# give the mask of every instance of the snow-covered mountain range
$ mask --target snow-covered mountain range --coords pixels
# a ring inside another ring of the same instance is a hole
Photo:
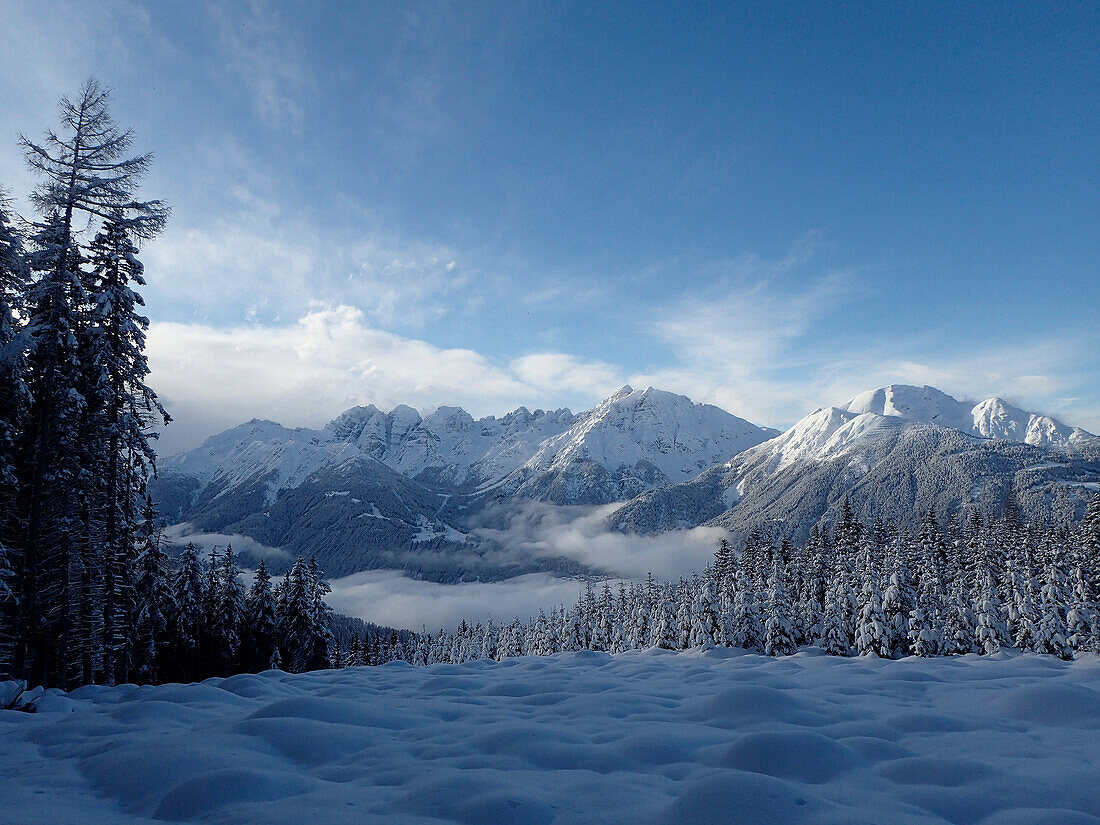
[[[996,397],[974,404],[960,401],[934,388],[927,386],[892,385],[859,394],[844,404],[842,409],[850,413],[897,417],[905,420],[936,424],[988,439],[1020,442],[1043,447],[1068,447],[1096,437],[1082,429],[1065,425],[1049,416],[1025,411]]]
[[[385,413],[372,406],[351,408],[322,429],[289,429],[273,422],[254,420],[208,439],[201,447],[164,460],[156,490],[163,513],[170,521],[189,522],[196,530],[241,534],[292,553],[317,552],[335,574],[371,567],[419,565],[425,555],[439,555],[441,546],[468,545],[464,524],[471,512],[506,500],[533,499],[564,505],[610,503],[694,477],[714,464],[777,435],[777,431],[758,427],[721,409],[653,388],[639,391],[626,386],[594,408],[576,416],[566,409],[550,412],[520,408],[506,416],[475,419],[459,408],[442,407],[427,417],[404,405]],[[482,573],[484,550],[456,549],[466,560],[436,559],[429,564],[450,574],[468,574],[472,564]]]
[[[1050,417],[1024,411],[995,398],[975,404],[959,401],[934,388],[894,385],[862,393],[841,406],[815,410],[775,438],[747,450],[686,483],[644,493],[616,512],[612,521],[617,529],[630,532],[652,532],[710,523],[740,534],[767,523],[780,525],[780,531],[802,539],[814,524],[832,517],[846,496],[864,520],[880,517],[896,522],[907,522],[931,506],[946,514],[968,504],[998,513],[1011,489],[1025,512],[1038,516],[1078,516],[1088,495],[1100,489],[1100,439],[1079,428],[1071,428]]]
[[[894,385],[862,393],[840,406],[815,410],[783,433],[757,426],[718,408],[661,390],[624,388],[585,413],[518,409],[504,416],[475,419],[457,407],[441,407],[426,417],[406,405],[385,413],[373,406],[352,408],[318,431],[255,420],[209,438],[201,447],[164,460],[155,490],[165,517],[197,531],[243,535],[290,556],[315,553],[332,576],[384,566],[443,580],[496,577],[534,570],[573,571],[573,562],[515,558],[470,533],[471,522],[532,500],[555,505],[622,504],[608,521],[618,531],[647,533],[711,523],[739,534],[768,522],[793,535],[803,535],[813,524],[830,517],[846,495],[862,516],[904,521],[932,506],[945,513],[971,504],[997,512],[1011,487],[1024,510],[1062,515],[1079,512],[1087,496],[1100,487],[1100,438],[1049,417],[1025,411],[994,398],[973,405],[931,388]]]

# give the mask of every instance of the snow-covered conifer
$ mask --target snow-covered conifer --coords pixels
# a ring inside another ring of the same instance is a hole
[[[1097,607],[1083,568],[1080,564],[1074,570],[1069,608],[1067,612],[1067,640],[1071,648],[1076,651],[1099,651],[1097,632],[1100,628],[1100,618],[1097,614]]]
[[[847,608],[848,600],[846,592],[848,588],[847,576],[843,570],[837,570],[826,592],[820,644],[823,650],[830,655],[845,656],[851,651],[851,641],[844,612]]]
[[[217,589],[214,602],[214,614],[212,618],[212,639],[221,658],[220,668],[226,673],[234,672],[240,657],[243,619],[245,612],[245,593],[231,545],[227,545],[217,572]]]
[[[134,673],[141,681],[154,683],[160,680],[162,660],[170,642],[169,631],[173,609],[172,595],[170,586],[168,557],[163,548],[155,510],[150,499],[146,497],[137,536],[138,543],[137,576],[134,586],[135,600],[135,616]]]
[[[0,680],[13,675],[16,631],[17,591],[16,570],[21,567],[19,501],[19,471],[17,451],[31,401],[25,380],[26,329],[18,317],[29,276],[22,239],[11,221],[10,202],[5,191],[0,188]]]
[[[860,655],[876,655],[887,658],[891,655],[891,646],[882,605],[882,597],[878,587],[873,579],[867,578],[860,596],[860,607],[855,636],[855,647]]]
[[[910,616],[916,605],[916,595],[912,587],[907,567],[900,553],[896,556],[887,587],[883,594],[883,611],[886,622],[886,641],[889,658],[897,658],[905,656],[911,652],[910,641]]]
[[[996,652],[1009,642],[1008,628],[1000,599],[997,593],[993,572],[988,568],[983,568],[979,575],[976,603],[977,610],[976,619],[975,638],[979,651],[988,655]]]
[[[750,650],[763,651],[765,642],[765,633],[764,620],[754,581],[742,570],[735,592],[730,624],[727,634],[732,645]]]
[[[278,622],[275,598],[265,560],[261,559],[252,584],[245,599],[242,623],[243,630],[242,659],[248,670],[259,671],[274,667],[276,663]],[[360,644],[359,654],[361,658],[362,652]]]
[[[197,679],[202,652],[200,648],[204,621],[205,583],[201,561],[194,543],[188,543],[180,558],[173,582],[173,611],[170,630],[178,664],[185,679]]]
[[[1057,655],[1064,659],[1070,659],[1074,656],[1069,643],[1065,612],[1069,596],[1066,584],[1066,578],[1060,559],[1056,558],[1047,566],[1046,577],[1041,588],[1039,615],[1034,646],[1035,652]]]
[[[950,586],[947,602],[944,608],[944,654],[949,655],[962,655],[975,652],[975,628],[976,622],[963,578],[957,574]]]
[[[714,580],[712,575],[706,574],[696,583],[691,612],[691,625],[689,641],[689,647],[712,648],[721,637],[715,606],[716,597],[714,587]]]
[[[783,575],[778,560],[773,566],[773,570],[768,582],[768,599],[765,626],[764,652],[771,656],[791,655],[796,649],[790,603],[788,599]]]

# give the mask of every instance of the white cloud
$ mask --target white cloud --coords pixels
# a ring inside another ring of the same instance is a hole
[[[642,581],[649,572],[666,581],[698,572],[711,563],[716,545],[725,534],[721,529],[705,527],[675,531],[655,536],[624,534],[609,530],[605,519],[618,505],[599,507],[560,507],[534,502],[529,502],[484,516],[497,526],[475,528],[474,532],[498,544],[501,556],[526,560],[568,558],[609,575],[613,586],[621,581]],[[580,581],[544,573],[524,575],[502,581],[447,584],[408,579],[395,570],[361,572],[331,582],[333,592],[329,600],[335,610],[383,624],[419,630],[422,623],[430,631],[441,626],[452,630],[460,621],[507,621],[514,617],[529,619],[542,609],[548,612],[558,604],[573,605],[583,585]]]
[[[209,533],[196,531],[190,523],[182,522],[165,528],[164,535],[170,544],[182,547],[191,542],[204,554],[214,548],[224,548],[231,544],[236,555],[245,555],[247,563],[256,564],[260,559],[290,561],[294,558],[282,548],[265,545],[250,537],[238,534]]]
[[[442,404],[460,404],[476,415],[500,412],[524,404],[562,404],[560,387],[536,381],[543,373],[498,366],[472,349],[442,349],[422,340],[403,337],[368,325],[362,312],[350,306],[314,307],[295,323],[278,326],[239,326],[225,329],[201,324],[153,323],[147,336],[152,382],[177,420],[164,434],[162,453],[193,445],[211,432],[254,417],[275,419],[289,426],[318,425],[355,404],[373,403],[387,409],[402,403],[430,410]],[[565,356],[548,355],[550,363],[566,363],[583,374],[586,366]],[[596,401],[595,389],[588,388],[586,401]]]
[[[671,348],[676,364],[634,374],[627,379],[632,385],[655,385],[716,405],[759,424],[784,428],[817,407],[840,404],[861,391],[892,383],[929,384],[962,399],[979,400],[996,395],[1031,410],[1052,414],[1070,424],[1094,430],[1100,428],[1100,410],[1081,376],[1090,374],[1082,365],[1095,362],[1100,335],[1040,337],[1008,336],[983,346],[961,345],[953,334],[950,345],[927,330],[920,333],[877,326],[866,330],[853,325],[846,316],[866,300],[872,288],[863,277],[843,272],[806,276],[817,246],[812,237],[800,243],[781,261],[769,262],[750,256],[724,267],[723,290],[694,295],[668,307],[651,326],[651,333]]]
[[[505,554],[514,553],[520,558],[569,558],[590,568],[612,575],[640,579],[651,573],[663,579],[674,578],[701,570],[709,564],[719,540],[727,534],[721,528],[705,527],[667,532],[657,535],[640,535],[608,530],[607,519],[621,504],[593,507],[561,507],[535,502],[523,502],[510,506],[507,511],[491,512],[483,516],[494,525],[475,527],[474,532],[502,547]]]
[[[385,625],[420,630],[423,625],[431,633],[442,627],[452,631],[463,618],[468,622],[506,622],[515,617],[527,619],[537,614],[539,607],[547,611],[560,604],[573,605],[583,585],[576,580],[556,578],[547,574],[530,574],[499,582],[476,582],[445,584],[409,579],[394,569],[364,572],[331,581],[332,592],[327,600],[336,611]]]
[[[521,381],[544,392],[549,392],[554,390],[596,394],[601,397],[609,395],[623,385],[620,371],[612,365],[602,362],[587,362],[572,355],[561,353],[538,353],[514,359],[510,365],[511,370]]]

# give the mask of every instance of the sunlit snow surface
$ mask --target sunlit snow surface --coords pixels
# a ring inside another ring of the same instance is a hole
[[[273,672],[183,686],[87,688],[53,701],[54,713],[0,712],[0,823],[122,823],[161,820],[225,823],[451,823],[715,823],[1021,823],[1071,825],[1100,822],[1100,659],[1089,655],[1069,664],[1050,657],[1007,655],[895,662],[827,657],[812,651],[777,660],[731,651],[675,653],[648,651],[618,655],[586,653],[421,668],[393,665],[294,676]]]

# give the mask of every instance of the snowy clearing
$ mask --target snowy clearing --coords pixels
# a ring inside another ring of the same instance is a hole
[[[827,657],[812,649],[779,660],[730,650],[679,653],[651,650],[612,655],[590,652],[414,668],[403,664],[293,675],[273,671],[184,686],[84,688],[45,703],[53,712],[0,712],[0,823],[126,823],[156,820],[226,823],[508,823],[676,823],[982,823],[986,825],[1081,825],[1100,822],[1100,658],[1089,654],[1069,663],[1047,656],[1008,654],[894,661]]]

